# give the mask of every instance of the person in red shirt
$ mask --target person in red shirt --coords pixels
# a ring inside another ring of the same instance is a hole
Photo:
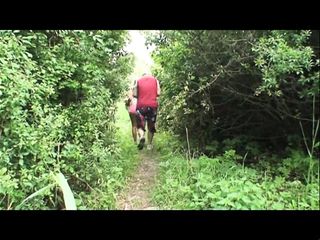
[[[134,89],[134,94],[137,98],[137,104],[136,108],[137,116],[137,126],[140,138],[138,146],[139,150],[143,149],[145,141],[145,125],[147,122],[148,132],[148,150],[152,149],[152,142],[154,134],[156,131],[155,127],[158,105],[157,99],[160,95],[160,87],[159,82],[153,75],[144,74],[141,78],[136,81],[136,85]]]

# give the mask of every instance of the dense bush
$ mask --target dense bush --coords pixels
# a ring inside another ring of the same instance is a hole
[[[116,168],[110,167],[120,164],[115,162],[114,157],[119,150],[115,145],[114,135],[115,131],[114,121],[115,105],[125,86],[125,79],[131,70],[131,56],[122,50],[127,40],[127,31],[0,31],[0,170],[0,207],[6,209],[13,209],[18,205],[30,194],[49,185],[54,182],[54,173],[61,172],[67,177],[72,188],[75,192],[78,205],[94,207],[84,203],[89,192],[93,189],[97,191],[102,188],[111,191],[116,186],[109,181],[117,182],[117,174],[122,174]],[[54,184],[49,190],[24,204],[21,209],[47,209],[64,208],[61,192]],[[111,199],[104,206],[111,206]],[[81,198],[80,194],[86,193]]]
[[[160,175],[153,200],[162,207],[174,209],[319,209],[319,69],[319,31],[299,31],[295,30],[267,31],[217,31],[194,30],[190,31],[160,31],[148,35],[149,42],[156,45],[153,55],[156,63],[153,70],[163,88],[160,100],[159,123],[163,129],[176,135],[185,148],[186,156],[168,152],[179,149],[160,143],[159,150],[167,152],[162,158]],[[188,140],[191,144],[191,154],[188,144]],[[176,142],[171,139],[166,142]]]
[[[212,148],[216,147],[214,141],[220,142],[228,138],[232,139],[238,137],[243,138],[243,147],[249,142],[255,142],[263,148],[281,153],[289,143],[299,148],[305,148],[299,121],[302,124],[309,146],[315,133],[316,123],[319,117],[319,38],[310,38],[311,33],[318,35],[319,31],[205,31],[197,30],[195,31],[160,31],[148,40],[156,45],[156,49],[153,54],[156,62],[154,72],[161,81],[162,91],[160,106],[163,110],[158,122],[165,128],[177,134],[183,139],[185,138],[185,127],[189,128],[189,137],[194,146],[198,147],[205,153],[207,147]]]

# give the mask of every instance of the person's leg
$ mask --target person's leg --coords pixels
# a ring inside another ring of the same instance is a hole
[[[145,142],[145,132],[142,128],[138,128],[139,136],[140,136],[139,140],[140,139],[137,147],[138,147],[139,150],[142,150],[144,146]]]
[[[143,149],[145,141],[145,120],[144,115],[143,117],[144,111],[141,109],[137,109],[137,114],[136,118],[137,120],[137,124],[139,139],[138,149],[140,150]]]
[[[136,127],[137,136],[137,140],[138,142],[141,138],[142,137],[140,131],[139,133],[139,129],[140,128]]]
[[[148,133],[147,132],[148,140],[148,144],[151,144],[152,143],[153,135],[153,131],[152,133],[151,128],[152,124],[150,120],[147,121],[147,125]]]
[[[154,135],[154,134],[156,131],[155,126],[157,113],[157,109],[153,108],[152,108],[150,112],[148,114],[148,122],[147,120],[148,128],[148,149],[152,149],[152,143]]]
[[[131,113],[129,114],[130,116],[132,127],[132,136],[135,144],[136,142],[137,144],[137,126],[136,115]]]

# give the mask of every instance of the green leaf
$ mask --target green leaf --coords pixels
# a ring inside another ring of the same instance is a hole
[[[66,208],[66,210],[77,210],[76,203],[74,197],[74,196],[66,179],[62,173],[58,173],[55,177],[58,184],[62,190],[65,204]]]
[[[19,210],[21,207],[22,206],[28,201],[33,198],[40,195],[45,192],[45,191],[55,185],[53,184],[51,184],[47,186],[40,189],[34,193],[29,196],[20,203],[16,208],[16,210]]]

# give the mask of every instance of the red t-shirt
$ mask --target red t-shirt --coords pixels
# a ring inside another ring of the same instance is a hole
[[[146,107],[154,107],[154,108],[158,107],[157,96],[157,79],[152,76],[151,76],[146,75],[142,77],[137,81],[138,99],[137,104],[137,108]]]

